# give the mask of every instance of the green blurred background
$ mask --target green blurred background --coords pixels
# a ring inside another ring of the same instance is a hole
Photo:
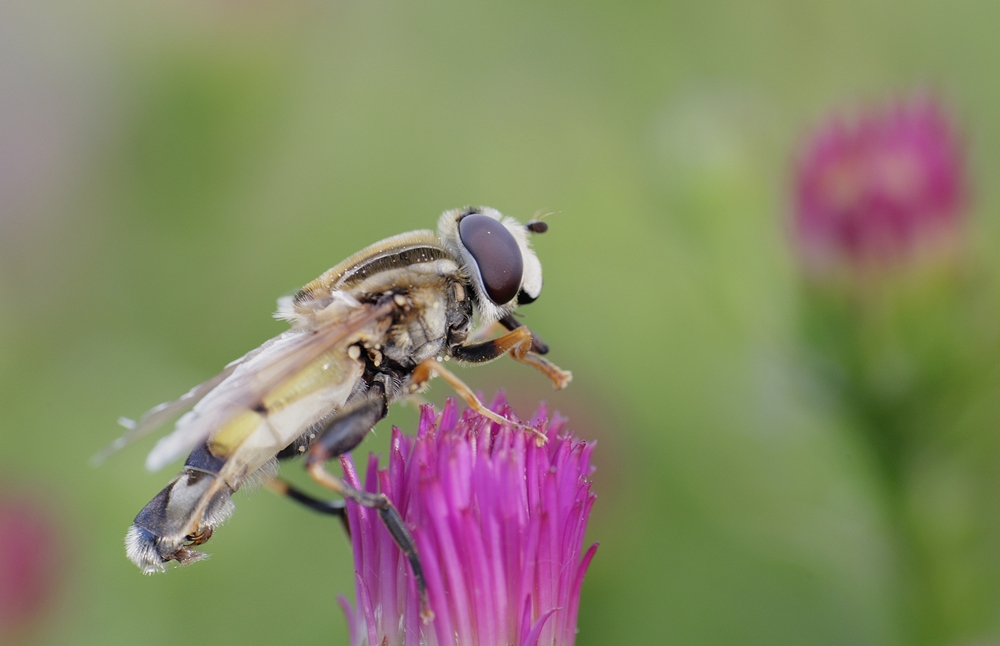
[[[335,595],[354,595],[350,548],[337,524],[262,492],[237,496],[238,513],[209,543],[210,561],[146,578],[124,557],[122,538],[135,513],[174,475],[142,469],[151,438],[92,469],[87,460],[121,431],[114,422],[179,394],[285,327],[269,317],[275,301],[365,245],[397,232],[434,226],[440,211],[470,203],[490,205],[523,220],[550,210],[550,233],[534,240],[545,270],[546,290],[524,319],[552,345],[550,357],[576,377],[568,390],[555,394],[540,374],[507,361],[460,373],[487,394],[505,387],[523,415],[541,399],[568,415],[580,436],[597,439],[594,509],[587,540],[602,542],[583,589],[578,644],[896,644],[911,640],[899,602],[902,578],[872,460],[842,410],[798,359],[797,265],[788,234],[789,180],[795,146],[830,110],[930,87],[953,105],[966,135],[976,191],[970,236],[986,285],[998,284],[998,195],[990,180],[1000,169],[999,5],[983,2],[795,2],[527,3],[342,1],[8,2],[0,5],[0,478],[8,491],[26,492],[59,523],[61,584],[28,642],[60,644],[344,643],[347,635]],[[1000,419],[1000,377],[991,370],[979,399],[941,416],[987,437]],[[984,598],[978,635],[998,635],[1000,608]],[[997,482],[974,480],[990,495],[970,514],[997,515]],[[398,408],[390,421],[413,431],[415,409]],[[995,438],[975,451],[988,470],[998,452]],[[385,426],[359,450],[384,450]],[[448,390],[436,383],[429,397],[441,403]],[[948,508],[967,500],[958,484]]]

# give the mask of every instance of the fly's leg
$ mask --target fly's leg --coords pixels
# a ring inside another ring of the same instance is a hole
[[[534,428],[506,418],[494,412],[484,405],[470,388],[458,377],[446,368],[437,359],[428,359],[417,365],[412,375],[411,386],[415,391],[422,387],[432,376],[437,375],[446,381],[469,407],[479,414],[499,424],[511,424],[534,434],[539,445],[545,444],[549,440],[544,433]]]
[[[287,497],[292,500],[299,503],[312,510],[321,513],[335,516],[339,518],[347,535],[350,536],[350,528],[346,512],[346,507],[343,500],[322,500],[314,497],[294,487],[282,479],[276,478],[264,480],[264,486],[276,494]]]
[[[473,363],[481,363],[491,361],[509,352],[514,360],[531,366],[543,373],[552,382],[555,389],[560,390],[566,387],[572,378],[572,374],[559,368],[532,350],[536,340],[529,328],[520,325],[506,334],[490,341],[459,346],[453,349],[452,354],[457,360]]]
[[[434,615],[429,606],[425,579],[414,540],[398,511],[385,494],[376,494],[359,490],[349,485],[325,469],[322,461],[310,463],[307,457],[307,471],[318,483],[363,506],[376,510],[395,542],[409,562],[415,578],[420,597],[421,609],[421,617],[425,624],[433,620]]]
[[[498,320],[498,323],[508,330],[511,331],[524,326],[521,322],[514,318],[513,314],[507,314]],[[533,341],[532,342],[531,351],[540,355],[548,354],[549,347],[536,333],[532,332]]]
[[[338,517],[341,522],[346,533],[350,537],[350,529],[344,501],[339,499],[329,500],[323,500],[315,497],[293,486],[283,479],[275,477],[263,480],[264,486],[276,494],[290,499],[316,512]],[[326,425],[323,421],[305,433],[307,438],[304,442],[295,442],[278,452],[275,457],[280,461],[302,456],[308,449],[310,444]],[[337,415],[333,414],[331,419]]]
[[[467,340],[467,343],[473,344],[488,340],[492,337],[494,332],[498,331],[500,326],[510,332],[524,325],[511,314],[506,314],[498,320],[493,325],[481,327],[472,333]],[[549,353],[549,346],[541,338],[538,334],[532,331],[533,340],[532,344],[531,351],[539,355],[543,355]]]
[[[368,396],[348,406],[329,421],[306,455],[305,468],[314,480],[325,487],[363,506],[376,510],[400,549],[409,562],[415,578],[421,601],[421,615],[425,624],[433,619],[433,613],[429,607],[426,583],[414,540],[398,511],[385,494],[362,491],[353,487],[326,470],[325,463],[354,449],[377,422],[384,418],[387,412],[387,405],[382,384],[376,381],[369,390]]]

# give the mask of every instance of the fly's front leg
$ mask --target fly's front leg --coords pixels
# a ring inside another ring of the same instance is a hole
[[[325,469],[325,462],[353,450],[377,422],[384,418],[387,412],[387,405],[383,385],[377,382],[372,385],[366,397],[348,406],[328,422],[326,427],[311,447],[305,459],[306,470],[315,481],[327,488],[363,506],[375,509],[400,549],[409,562],[415,578],[421,601],[421,616],[426,623],[434,617],[429,606],[425,579],[414,540],[398,511],[385,494],[362,491],[351,486]]]
[[[552,382],[555,389],[560,390],[566,387],[572,378],[572,374],[559,368],[532,350],[534,339],[531,331],[526,326],[519,326],[502,336],[489,341],[459,346],[453,349],[452,354],[457,360],[473,363],[481,363],[491,361],[509,352],[514,360],[532,366],[547,376]]]
[[[469,407],[479,414],[499,424],[511,424],[534,434],[538,445],[544,445],[548,440],[547,436],[539,430],[512,420],[509,420],[494,412],[484,405],[470,388],[459,378],[447,369],[436,359],[432,358],[424,361],[418,365],[412,374],[411,387],[416,390],[422,387],[434,375],[442,377],[455,391]]]
[[[509,331],[512,331],[524,325],[511,314],[507,314],[498,320],[498,323]],[[540,355],[548,354],[549,347],[536,333],[532,332],[533,341],[532,342],[531,351]]]

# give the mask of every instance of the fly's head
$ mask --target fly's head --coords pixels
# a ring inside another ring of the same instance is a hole
[[[543,233],[547,228],[542,222],[533,221],[525,225],[489,207],[468,207],[444,212],[439,221],[439,236],[443,244],[458,260],[472,293],[483,324],[492,323],[513,312],[517,307],[534,301],[540,294],[543,282],[541,265],[529,241],[529,233]]]

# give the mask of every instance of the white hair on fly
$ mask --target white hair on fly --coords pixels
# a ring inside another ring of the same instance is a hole
[[[155,547],[154,541],[149,540],[147,533],[134,525],[128,528],[124,541],[127,557],[140,568],[143,574],[150,575],[165,572],[166,567]]]
[[[239,490],[249,495],[255,493],[261,486],[265,482],[273,479],[277,477],[279,473],[279,465],[276,457],[272,457],[258,469],[245,477],[245,478],[240,484]]]

